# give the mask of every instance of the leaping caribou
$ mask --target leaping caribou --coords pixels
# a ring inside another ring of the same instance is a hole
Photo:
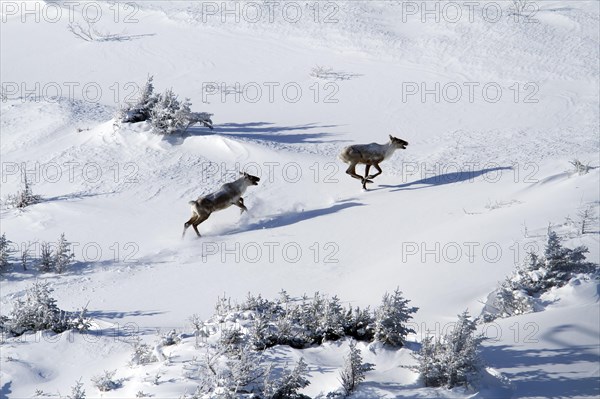
[[[191,206],[192,216],[184,225],[182,237],[183,239],[187,229],[192,226],[198,237],[201,237],[197,227],[201,223],[205,221],[213,212],[225,209],[232,205],[238,206],[242,213],[247,210],[242,197],[248,187],[254,185],[258,185],[260,178],[249,174],[240,172],[242,177],[233,182],[227,183],[221,186],[219,190],[193,201],[188,201]]]
[[[352,145],[344,148],[338,157],[344,162],[350,165],[346,171],[346,173],[355,178],[361,180],[364,189],[366,190],[366,183],[373,183],[372,179],[381,174],[382,170],[379,165],[383,161],[391,157],[396,149],[406,149],[408,142],[390,135],[388,144],[379,144],[375,143]],[[365,164],[365,176],[363,177],[357,174],[355,169],[357,164]],[[378,172],[369,176],[370,167],[374,166]]]

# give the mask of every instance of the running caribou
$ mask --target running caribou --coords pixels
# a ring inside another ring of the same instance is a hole
[[[184,224],[184,228],[182,238],[184,237],[187,229],[192,226],[198,236],[201,237],[197,227],[201,223],[208,219],[213,212],[225,209],[232,205],[238,206],[242,213],[247,210],[242,197],[248,187],[254,185],[258,185],[260,178],[249,174],[240,172],[242,177],[233,182],[227,183],[221,186],[219,190],[193,201],[188,201],[191,206],[192,215],[190,219]]]
[[[366,144],[352,145],[344,148],[339,156],[342,161],[350,165],[346,171],[346,173],[355,178],[361,180],[364,189],[366,190],[366,183],[373,183],[372,179],[383,172],[379,165],[383,161],[391,157],[396,149],[405,149],[409,142],[389,135],[389,143],[383,144],[372,143]],[[357,174],[355,169],[357,164],[365,164],[365,176],[363,177]],[[379,171],[375,174],[369,176],[370,167],[373,166]]]

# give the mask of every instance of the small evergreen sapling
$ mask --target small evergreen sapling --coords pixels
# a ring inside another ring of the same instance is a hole
[[[403,347],[407,334],[416,332],[411,328],[407,327],[406,323],[412,319],[412,314],[417,313],[418,307],[409,307],[408,304],[410,301],[404,298],[401,291],[397,288],[392,295],[385,293],[380,306],[375,312],[376,316],[374,336],[376,340],[395,347]]]
[[[554,287],[562,287],[578,274],[582,273],[590,275],[597,275],[599,271],[599,265],[586,261],[585,255],[588,251],[587,247],[581,246],[572,249],[562,246],[562,240],[555,231],[549,229],[544,254],[540,256],[534,253],[528,253],[522,266],[517,268],[510,277],[500,284],[494,296],[492,304],[493,311],[487,310],[484,315],[485,321],[490,321],[497,317],[506,317],[535,311],[536,298]]]
[[[20,258],[21,264],[23,271],[27,271],[27,267],[30,256],[30,252],[31,244],[29,241],[25,247],[23,247]]]
[[[587,247],[581,246],[571,249],[562,246],[562,240],[555,231],[548,230],[548,238],[544,254],[545,259],[544,270],[546,274],[544,278],[544,284],[543,288],[560,287],[567,283],[575,274],[582,273],[592,273],[598,270],[598,266],[585,261],[585,254],[589,252]]]
[[[83,383],[79,379],[71,389],[71,394],[67,395],[67,399],[85,399],[86,397],[85,389],[83,387]]]
[[[592,204],[580,209],[577,214],[579,219],[578,224],[578,234],[582,235],[596,231],[600,230],[598,222],[599,220],[596,214],[596,207]]]
[[[199,123],[212,129],[212,114],[201,112],[191,112],[192,103],[187,98],[181,102],[175,93],[169,88],[161,94],[154,93],[153,77],[149,76],[147,81],[137,101],[132,104],[128,104],[120,109],[116,116],[118,123],[132,123],[148,121],[156,133],[167,135],[184,132],[192,125]]]
[[[152,348],[147,344],[142,342],[140,337],[136,336],[132,342],[133,350],[129,363],[130,367],[137,365],[144,365],[158,361],[158,358],[154,354]]]
[[[32,185],[27,179],[27,175],[24,171],[22,174],[22,182],[23,186],[22,190],[18,191],[16,195],[9,195],[7,198],[6,203],[10,206],[17,208],[22,209],[30,205],[36,204],[42,201],[42,197],[39,195],[33,194]]]
[[[10,253],[9,242],[6,238],[5,232],[0,237],[0,273],[7,271],[10,265],[9,259],[10,257]]]
[[[72,262],[74,258],[74,254],[72,253],[70,247],[70,243],[66,240],[64,232],[62,233],[57,244],[56,250],[54,254],[54,269],[56,273],[60,274],[64,272]]]
[[[70,329],[74,329],[80,331],[86,331],[90,326],[89,320],[85,316],[86,308],[76,314],[60,310],[56,304],[56,300],[51,295],[53,289],[49,287],[49,283],[36,281],[27,291],[23,299],[19,298],[15,303],[12,311],[11,316],[7,322],[10,333],[17,336],[29,331],[33,332],[47,330],[51,330],[57,333],[60,333]]]
[[[349,346],[349,351],[347,356],[345,359],[344,367],[340,372],[340,379],[345,395],[347,396],[353,393],[361,382],[365,380],[367,372],[374,369],[373,365],[368,363],[363,363],[360,349],[357,348],[355,342],[351,339]]]
[[[301,389],[307,387],[310,383],[307,378],[308,376],[308,368],[306,363],[302,357],[292,370],[285,371],[280,378],[272,382],[269,380],[270,374],[267,375],[267,379],[264,384],[263,392],[264,398],[277,399],[308,399],[308,397],[298,392]]]
[[[346,335],[360,341],[371,341],[374,336],[374,328],[375,320],[369,307],[362,309],[358,307],[355,308],[349,307],[345,315],[344,326],[344,331]]]
[[[484,337],[476,334],[476,322],[470,318],[469,313],[466,311],[459,315],[453,330],[447,333],[442,337],[428,337],[422,341],[422,346],[417,355],[418,364],[414,368],[420,374],[425,386],[434,387],[444,386],[450,389],[459,386],[466,386],[473,383],[481,368],[481,363],[479,357],[479,348]]]
[[[46,242],[42,242],[41,247],[40,254],[41,256],[38,268],[41,273],[47,273],[55,270],[55,258],[53,254],[52,248],[50,244]]]
[[[116,370],[110,371],[104,370],[103,374],[96,376],[92,377],[91,380],[94,384],[97,389],[102,392],[106,392],[120,388],[122,385],[122,380],[116,379],[114,377],[116,373]]]

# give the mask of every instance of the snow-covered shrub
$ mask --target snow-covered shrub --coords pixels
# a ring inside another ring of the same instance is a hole
[[[95,23],[88,20],[87,19],[85,25],[79,24],[81,23],[75,21],[71,22],[67,25],[67,29],[76,37],[85,41],[90,42],[120,41],[129,39],[128,37],[123,35],[117,34],[113,34],[106,32],[100,32],[96,27]]]
[[[406,336],[410,333],[416,332],[405,324],[412,319],[412,314],[417,313],[418,307],[408,307],[409,300],[404,298],[401,291],[397,288],[393,294],[385,293],[382,300],[382,304],[376,309],[375,313],[376,317],[375,324],[374,338],[379,341],[395,347],[403,347]]]
[[[600,231],[599,219],[596,213],[596,207],[592,204],[587,206],[580,209],[577,214],[578,216],[578,234],[583,235],[583,234],[592,233],[595,231]]]
[[[414,368],[418,372],[426,387],[439,387],[443,386],[449,388],[471,384],[475,381],[482,366],[479,356],[479,348],[483,339],[482,335],[476,335],[476,322],[470,318],[467,310],[459,316],[454,328],[442,337],[427,337],[422,341],[420,350],[416,356],[418,363]]]
[[[149,345],[142,342],[141,338],[136,336],[132,343],[133,348],[133,352],[130,359],[129,364],[132,367],[136,365],[144,365],[158,361],[158,359],[153,352],[153,348]]]
[[[67,399],[85,399],[86,397],[85,389],[83,388],[83,384],[80,380],[76,382],[75,386],[72,387],[70,395],[67,395]]]
[[[506,317],[535,311],[535,302],[541,295],[554,287],[562,287],[578,274],[582,273],[590,275],[597,275],[600,269],[598,265],[587,261],[585,255],[589,250],[584,246],[580,246],[573,249],[562,247],[562,240],[555,231],[549,229],[544,254],[540,256],[534,253],[528,253],[523,264],[514,271],[504,282],[500,284],[489,304],[491,308],[484,311],[484,321],[490,321],[497,317]]]
[[[153,76],[149,76],[136,102],[131,104],[127,104],[119,109],[116,118],[122,123],[133,123],[145,121],[150,118],[150,114],[157,101],[157,97],[154,93]]]
[[[10,255],[9,240],[5,239],[7,238],[4,232],[0,237],[0,273],[6,272],[10,265],[9,258],[10,260]]]
[[[261,353],[252,351],[248,346],[238,346],[226,351],[227,356],[226,367],[222,374],[223,378],[223,382],[222,386],[227,388],[234,393],[247,391],[250,392],[258,390],[260,386],[260,381],[264,380],[265,375],[267,368],[263,365]]]
[[[277,301],[270,301],[252,297],[250,302],[246,302],[240,306],[240,310],[251,310],[255,312],[254,321],[251,331],[251,339],[255,349],[264,349],[276,345],[288,345],[295,348],[302,348],[312,344],[319,344],[327,340],[336,340],[344,336],[347,323],[346,312],[341,305],[339,299],[335,296],[330,298],[317,292],[312,298],[304,296],[299,304],[284,296]]]
[[[26,332],[34,332],[38,331],[51,330],[56,333],[60,333],[72,329],[80,331],[85,331],[89,329],[90,325],[89,319],[85,317],[85,307],[81,312],[73,313],[60,310],[56,304],[56,300],[51,295],[53,289],[49,287],[49,283],[37,281],[27,290],[24,299],[19,298],[15,303],[9,318],[5,325],[9,333],[15,336],[19,336]]]
[[[74,256],[70,248],[70,243],[66,240],[64,232],[62,233],[58,241],[56,250],[54,254],[54,271],[59,274],[63,273],[68,267],[72,263]]]
[[[286,345],[299,349],[312,345],[347,337],[351,337],[357,340],[372,341],[377,333],[380,341],[397,346],[401,346],[404,338],[411,330],[406,325],[418,308],[407,306],[408,300],[403,298],[400,291],[396,290],[393,295],[386,294],[382,305],[373,313],[370,308],[363,309],[350,307],[344,308],[336,296],[329,297],[318,292],[311,297],[305,295],[300,299],[293,300],[284,292],[279,299],[272,301],[250,295],[246,301],[239,305],[232,305],[230,300],[221,297],[218,301],[214,318],[219,323],[224,323],[228,320],[241,319],[249,319],[245,326],[248,330],[248,337],[255,350],[263,350],[276,345]]]
[[[587,164],[582,163],[579,159],[575,159],[571,161],[570,162],[574,169],[574,173],[576,173],[580,175],[583,175],[589,173],[589,171],[593,169],[594,168],[589,165],[589,161]]]
[[[21,265],[24,271],[26,271],[30,256],[31,243],[29,241],[26,246],[22,248],[20,259]]]
[[[344,329],[345,335],[360,341],[373,341],[375,324],[375,319],[369,307],[362,309],[358,307],[355,308],[349,307],[345,316]]]
[[[192,112],[191,108],[192,104],[189,99],[179,100],[178,96],[170,89],[165,90],[162,94],[158,94],[154,93],[153,77],[150,76],[143,88],[139,98],[135,103],[125,105],[118,111],[116,117],[117,123],[132,123],[148,121],[156,133],[167,135],[184,132],[191,126],[197,123],[201,124],[212,129],[212,114],[201,112]]]
[[[38,264],[38,270],[42,273],[54,272],[60,274],[65,272],[72,263],[74,259],[74,255],[70,247],[70,243],[66,239],[63,232],[55,245],[50,243],[44,242],[40,243],[40,258]]]
[[[523,289],[515,286],[511,280],[507,278],[500,286],[496,292],[493,302],[493,307],[499,312],[495,315],[498,317],[509,317],[515,315],[530,313],[534,310],[534,302],[532,297]]]
[[[155,131],[162,134],[169,135],[178,132],[182,132],[195,122],[192,115],[191,108],[191,103],[189,99],[185,99],[184,101],[180,101],[170,88],[163,93],[158,95],[156,105],[151,109],[150,116],[150,122]]]
[[[511,10],[514,15],[523,16],[523,14],[528,10],[529,4],[533,2],[530,0],[512,0],[512,10]]]
[[[23,188],[14,195],[8,195],[5,202],[7,206],[22,209],[28,206],[36,204],[42,201],[42,197],[39,195],[33,194],[32,186],[30,182],[28,181],[26,173],[22,173],[22,178]]]
[[[273,346],[277,345],[279,341],[289,340],[289,332],[291,329],[291,324],[289,324],[287,320],[283,319],[279,320],[277,327],[271,325],[272,316],[264,313],[258,313],[251,328],[250,342],[255,350],[264,350]],[[279,339],[275,333],[277,330],[279,333]]]
[[[224,348],[228,351],[234,351],[242,345],[244,340],[244,336],[241,331],[239,327],[234,327],[230,328],[226,328],[221,331],[221,337],[220,335],[219,345]]]
[[[264,384],[263,392],[264,398],[277,399],[310,399],[305,395],[301,394],[297,391],[311,384],[307,379],[308,373],[307,365],[302,357],[297,363],[294,368],[283,373],[279,378],[272,381],[270,380],[271,376],[269,374]]]
[[[322,312],[319,319],[319,328],[318,332],[323,340],[336,340],[342,338],[344,335],[345,313],[336,295],[330,298],[327,298],[324,302]]]
[[[345,360],[344,366],[340,373],[340,380],[342,384],[342,388],[346,396],[352,394],[360,383],[364,380],[367,372],[374,369],[373,365],[369,363],[363,363],[360,349],[357,348],[355,342],[351,340],[349,347],[349,352]]]
[[[101,392],[105,392],[117,389],[122,386],[122,380],[118,379],[114,379],[115,373],[116,375],[116,370],[110,371],[104,370],[103,374],[96,376],[92,377],[91,380],[96,388]]]
[[[166,333],[161,335],[160,340],[161,345],[165,346],[169,346],[178,344],[181,340],[175,329],[173,329]]]
[[[542,287],[546,289],[553,287],[559,287],[564,285],[575,275],[581,273],[593,273],[598,272],[598,265],[585,261],[585,254],[589,252],[587,247],[581,246],[571,249],[563,247],[561,243],[562,239],[555,232],[549,229],[548,234],[548,238],[544,254],[545,261],[543,267],[545,272]]]
[[[55,258],[53,254],[52,248],[50,244],[46,242],[41,242],[40,254],[41,256],[39,264],[38,269],[41,273],[45,273],[53,271],[55,268]]]

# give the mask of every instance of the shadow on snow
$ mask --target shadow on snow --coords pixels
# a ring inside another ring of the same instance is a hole
[[[491,173],[500,173],[505,170],[512,170],[512,167],[495,167],[486,169],[479,170],[455,172],[438,175],[425,178],[411,182],[394,185],[380,185],[378,189],[385,188],[390,188],[392,192],[396,191],[413,190],[449,184],[459,183],[472,180],[478,177]],[[493,181],[497,181],[498,177],[494,177]],[[411,187],[413,186],[420,186],[418,187]]]
[[[190,127],[184,136],[198,135],[202,136],[216,134],[236,138],[264,141],[268,141],[285,144],[340,142],[343,140],[332,140],[327,138],[335,134],[322,132],[307,132],[313,129],[323,129],[335,127],[338,125],[321,125],[314,123],[292,126],[278,126],[270,122],[251,122],[249,123],[227,123],[214,126],[213,130],[198,126]]]

